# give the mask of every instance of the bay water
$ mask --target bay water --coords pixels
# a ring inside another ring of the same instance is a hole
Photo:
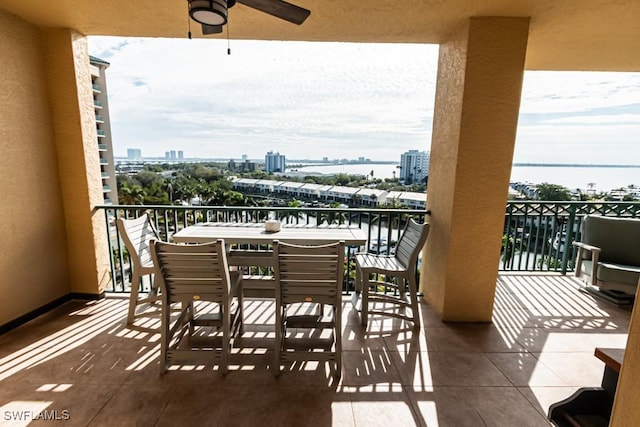
[[[525,182],[535,184],[546,183],[562,185],[572,190],[579,189],[586,191],[591,189],[597,192],[606,192],[619,188],[634,185],[640,188],[640,165],[633,167],[586,166],[529,166],[513,165],[511,173],[511,182]],[[367,175],[382,179],[390,178],[399,176],[398,164],[367,164],[323,164],[299,166],[292,169],[287,168],[287,172],[322,174],[335,174],[342,173],[346,174]]]

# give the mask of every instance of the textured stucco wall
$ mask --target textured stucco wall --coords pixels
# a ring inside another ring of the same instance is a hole
[[[529,23],[528,18],[501,18],[488,17],[471,19],[440,48],[432,144],[428,202],[426,207],[432,211],[431,220],[432,226],[427,244],[425,261],[423,265],[424,289],[426,299],[445,320],[460,321],[490,321],[493,307],[505,206],[514,148]]]
[[[40,29],[0,10],[0,206],[0,316],[1,325],[69,293],[69,284],[65,226],[56,151]]]
[[[104,203],[98,148],[87,41],[85,37],[71,30],[63,29],[42,29],[50,99],[54,100],[52,107],[52,117],[57,151],[66,227],[69,263],[70,287],[73,293],[100,294],[109,282],[109,261],[103,213],[94,211],[93,206]]]
[[[610,425],[612,427],[633,427],[637,426],[640,419],[640,347],[640,306],[637,302],[633,309],[629,330],[629,334],[624,358],[619,377]],[[636,301],[639,301],[640,295],[636,291]],[[640,288],[640,279],[638,283],[638,288]]]

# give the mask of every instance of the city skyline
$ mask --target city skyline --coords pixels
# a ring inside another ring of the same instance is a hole
[[[292,158],[356,158],[364,155],[372,160],[396,160],[409,149],[430,150],[438,47],[433,45],[277,42],[231,40],[232,55],[226,55],[226,40],[139,39],[89,37],[90,53],[111,63],[107,76],[110,99],[115,156],[124,157],[127,148],[141,148],[144,156],[160,157],[168,150],[183,150],[187,157],[222,158],[246,154],[251,158],[261,158],[268,150],[278,151]],[[636,137],[640,132],[640,73],[525,72],[520,116],[513,162],[627,164],[631,158],[640,158],[640,147]]]

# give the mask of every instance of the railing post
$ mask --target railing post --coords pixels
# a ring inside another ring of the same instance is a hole
[[[561,274],[566,275],[569,256],[572,247],[573,239],[573,229],[575,220],[576,210],[576,205],[572,203],[569,207],[569,217],[567,225],[566,232],[562,261],[561,270]]]

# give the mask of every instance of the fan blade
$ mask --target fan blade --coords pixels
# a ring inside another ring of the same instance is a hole
[[[310,14],[310,11],[282,0],[237,0],[238,2],[271,15],[298,25],[302,24]]]
[[[202,31],[203,35],[208,35],[222,33],[222,25],[210,25],[202,24]]]

